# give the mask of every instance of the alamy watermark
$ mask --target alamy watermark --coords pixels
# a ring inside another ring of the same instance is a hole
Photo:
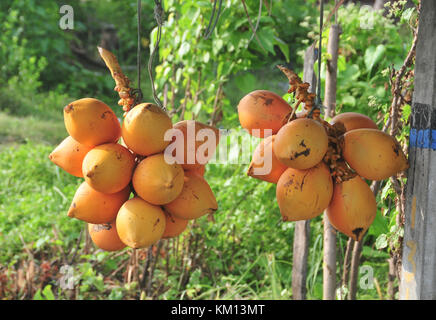
[[[360,280],[359,282],[360,288],[365,290],[370,289],[374,289],[374,271],[372,267],[368,265],[364,265],[359,268],[359,274],[361,274]]]
[[[62,275],[59,280],[59,287],[64,290],[70,290],[74,289],[75,283],[74,273],[74,269],[72,266],[68,265],[65,265],[61,266],[60,271],[59,271]]]
[[[232,164],[245,165],[250,164],[254,150],[261,142],[262,140],[249,134],[246,130],[240,129],[219,129],[218,131],[211,128],[206,128],[196,129],[196,121],[188,119],[185,132],[174,128],[169,130],[165,133],[164,140],[170,142],[164,152],[166,162],[170,164],[176,163],[181,164],[204,164],[208,163],[215,164]],[[263,151],[257,159],[256,165],[253,169],[255,175],[266,175],[270,173],[272,169],[273,151],[272,144],[264,144]],[[263,130],[265,137],[273,134],[272,129],[267,129]],[[261,132],[261,129],[252,129],[255,131]]]
[[[360,28],[363,29],[370,30],[374,28],[375,20],[376,17],[374,13],[373,7],[368,5],[362,5],[359,10],[360,22]]]
[[[73,30],[74,28],[74,10],[72,6],[68,5],[62,5],[59,10],[59,13],[64,15],[60,17],[59,23],[59,27],[63,30]]]

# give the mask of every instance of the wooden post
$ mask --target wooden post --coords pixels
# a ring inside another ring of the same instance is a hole
[[[349,285],[348,300],[354,300],[356,299],[357,291],[358,269],[359,271],[360,260],[363,243],[363,240],[359,241],[354,241],[354,243],[352,255],[351,259],[350,278]]]
[[[330,27],[329,38],[327,48],[327,52],[331,58],[327,62],[326,74],[325,85],[325,99],[324,103],[326,107],[325,110],[325,117],[334,117],[335,113],[336,101],[337,75],[337,66],[338,56],[339,42],[339,38],[341,31],[339,24],[335,24]]]
[[[292,281],[292,295],[294,300],[304,300],[306,297],[306,288],[307,266],[310,236],[310,220],[306,220],[304,221],[298,221],[295,223],[295,227],[293,247],[293,258]],[[314,92],[314,87],[316,84],[316,79],[313,68],[316,57],[313,45],[306,50],[304,62],[303,81],[310,83],[309,92]]]
[[[383,10],[384,8],[384,6],[387,1],[388,0],[375,0],[374,4],[373,6],[374,10]]]
[[[409,161],[410,165],[406,189],[406,205],[400,289],[399,299],[436,299],[436,162],[436,35],[436,1],[423,0],[421,4],[418,39],[416,54],[414,92],[413,97],[409,146]]]
[[[336,232],[329,222],[327,214],[324,213],[323,221],[324,227],[323,240],[323,250],[324,254],[323,259],[323,300],[334,300],[336,295]],[[327,53],[332,57],[327,61],[325,90],[325,96],[324,103],[326,107],[325,112],[326,117],[333,117],[335,113],[336,99],[337,69],[338,51],[339,43],[340,27],[337,23],[330,27],[327,49]]]

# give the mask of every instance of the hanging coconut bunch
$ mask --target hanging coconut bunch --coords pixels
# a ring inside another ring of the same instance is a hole
[[[205,165],[211,158],[219,142],[219,132],[216,128],[193,120],[180,122],[173,125],[171,119],[165,111],[153,103],[144,103],[134,104],[135,99],[134,92],[129,86],[130,81],[122,72],[114,55],[105,49],[99,48],[99,52],[109,68],[116,83],[115,91],[121,96],[119,103],[125,112],[124,119],[121,124],[112,109],[102,101],[92,98],[84,98],[69,103],[64,109],[65,126],[69,136],[57,146],[49,156],[50,160],[65,171],[84,180],[75,193],[67,216],[88,222],[88,230],[92,240],[98,248],[109,251],[120,250],[127,246],[134,248],[148,247],[161,239],[179,236],[187,228],[189,221],[215,212],[218,208],[217,202],[208,182],[204,179]],[[203,129],[207,129],[206,138],[197,139],[197,133]]]
[[[380,130],[372,119],[365,115],[353,112],[339,114],[328,122],[321,119],[321,114],[315,103],[316,95],[308,92],[309,84],[301,81],[297,74],[282,66],[277,66],[289,78],[290,88],[288,92],[295,96],[295,104],[291,106],[275,93],[264,90],[253,91],[242,98],[238,106],[238,113],[241,126],[253,136],[263,138],[254,152],[247,173],[251,177],[276,184],[276,198],[284,221],[308,220],[319,216],[326,210],[330,222],[336,229],[357,241],[361,240],[375,218],[377,210],[376,200],[367,180],[383,180],[402,172],[408,168],[408,161],[396,139]],[[304,111],[297,113],[295,112],[300,105],[304,105]]]

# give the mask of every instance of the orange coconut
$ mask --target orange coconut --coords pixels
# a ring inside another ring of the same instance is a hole
[[[282,174],[277,184],[276,192],[276,196],[280,211],[284,221],[290,221],[305,220],[314,218],[321,214],[327,207],[332,197],[333,189],[333,182],[329,171],[326,165],[322,161],[316,166],[306,170],[301,170],[289,168]]]
[[[140,155],[146,156],[162,152],[167,147],[170,142],[164,140],[165,133],[172,128],[172,123],[170,118],[165,111],[164,111],[156,105],[149,103],[142,103],[131,109],[127,114],[123,122],[122,129],[122,137],[126,145],[134,152]]]
[[[86,182],[94,189],[100,192],[107,193],[115,193],[125,188],[130,182],[135,164],[135,159],[133,154],[127,149],[119,144],[112,143],[98,146],[89,151],[83,160],[82,171]]]
[[[116,227],[121,241],[130,247],[135,248],[142,248],[147,247],[157,242],[162,236],[164,232],[166,224],[166,218],[162,209],[158,206],[153,205],[138,197],[134,197],[123,204],[118,213],[116,220]]]
[[[218,206],[214,195],[209,185],[205,179],[194,173],[187,171],[185,173],[185,182],[181,194],[173,201],[165,205],[164,206],[165,210],[174,216],[181,219],[195,219],[207,214],[215,212],[218,208]]]
[[[139,163],[134,172],[132,180],[134,189],[141,198],[152,204],[159,205],[167,204],[177,198],[177,196],[181,193],[184,182],[184,172],[182,167],[178,163],[170,164],[167,163],[163,154],[156,154],[146,158]]]
[[[281,163],[276,157],[273,151],[273,146],[275,138],[275,135],[268,137],[261,141],[254,151],[251,163],[247,172],[247,175],[258,179],[273,183],[277,183],[280,177],[283,173],[288,167]]]
[[[98,224],[107,223],[114,220],[120,208],[124,202],[128,200],[130,193],[130,187],[127,187],[120,191],[112,194],[107,194],[96,191],[85,182],[83,182],[77,190],[74,196],[68,212],[69,217],[78,219],[93,224]]]
[[[186,228],[189,222],[189,220],[183,219],[178,218],[174,216],[167,212],[165,212],[166,218],[166,225],[164,233],[162,237],[163,238],[172,238],[177,236],[181,234]]]
[[[183,169],[188,170],[194,170],[199,169],[209,161],[213,155],[219,142],[219,130],[216,128],[194,120],[184,120],[173,125],[173,139],[171,144],[166,151],[168,154],[172,154],[176,162],[182,165]]]
[[[292,110],[291,106],[280,96],[273,92],[265,90],[257,90],[248,94],[241,99],[238,106],[238,115],[241,126],[248,131],[251,135],[262,138],[271,135],[276,134],[279,130],[287,121],[289,115],[291,114]],[[270,131],[265,131],[267,129]]]
[[[91,147],[106,143],[116,142],[121,135],[121,129],[120,124],[114,112],[103,102],[93,98],[84,98],[72,102],[64,108],[64,120],[66,128],[70,136],[80,143]]]
[[[356,129],[365,128],[378,129],[377,125],[372,119],[365,115],[359,113],[353,112],[346,112],[337,115],[331,119],[330,123],[333,124],[338,123],[342,123],[347,131]]]
[[[104,224],[88,224],[88,231],[92,240],[96,246],[103,250],[108,251],[117,251],[122,249],[126,246],[121,240],[118,235],[116,227],[115,221]]]
[[[312,167],[319,163],[323,158],[328,148],[328,136],[323,126],[317,121],[307,118],[301,118],[292,121],[283,126],[277,134],[274,141],[274,151],[275,155],[280,162],[289,167],[297,169],[307,169]]]
[[[376,129],[368,129],[357,129],[349,131],[344,134],[344,147],[342,153],[344,158],[351,167],[361,176],[370,180],[384,180],[408,168],[408,162],[398,142],[393,137],[388,134]]]
[[[49,158],[52,162],[72,175],[79,177],[83,177],[82,170],[82,166],[83,160],[85,156],[92,148],[85,145],[81,144],[75,140],[70,136],[68,136],[55,148],[49,156]]]
[[[361,177],[357,176],[352,179],[335,185],[332,200],[328,207],[327,212],[328,218],[333,227],[357,241],[360,241],[367,230],[375,218],[377,210],[377,206],[375,197],[372,191],[365,181]]]

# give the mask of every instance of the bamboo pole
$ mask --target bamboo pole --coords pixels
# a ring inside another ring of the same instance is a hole
[[[323,300],[334,300],[336,293],[336,234],[334,229],[330,223],[327,214],[324,214],[323,221],[324,226],[323,243]],[[336,99],[337,69],[339,38],[341,31],[339,24],[335,24],[330,27],[327,49],[327,53],[331,56],[327,63],[325,89],[325,97],[324,102],[326,107],[325,113],[326,117],[333,117],[335,113]]]
[[[298,221],[295,223],[295,227],[293,249],[293,258],[292,281],[292,295],[294,300],[304,300],[306,297],[306,289],[307,267],[310,236],[310,220],[306,220],[304,221]],[[310,83],[309,91],[312,92],[316,84],[316,79],[313,68],[315,60],[316,60],[314,47],[312,46],[306,50],[304,62],[303,81]]]

